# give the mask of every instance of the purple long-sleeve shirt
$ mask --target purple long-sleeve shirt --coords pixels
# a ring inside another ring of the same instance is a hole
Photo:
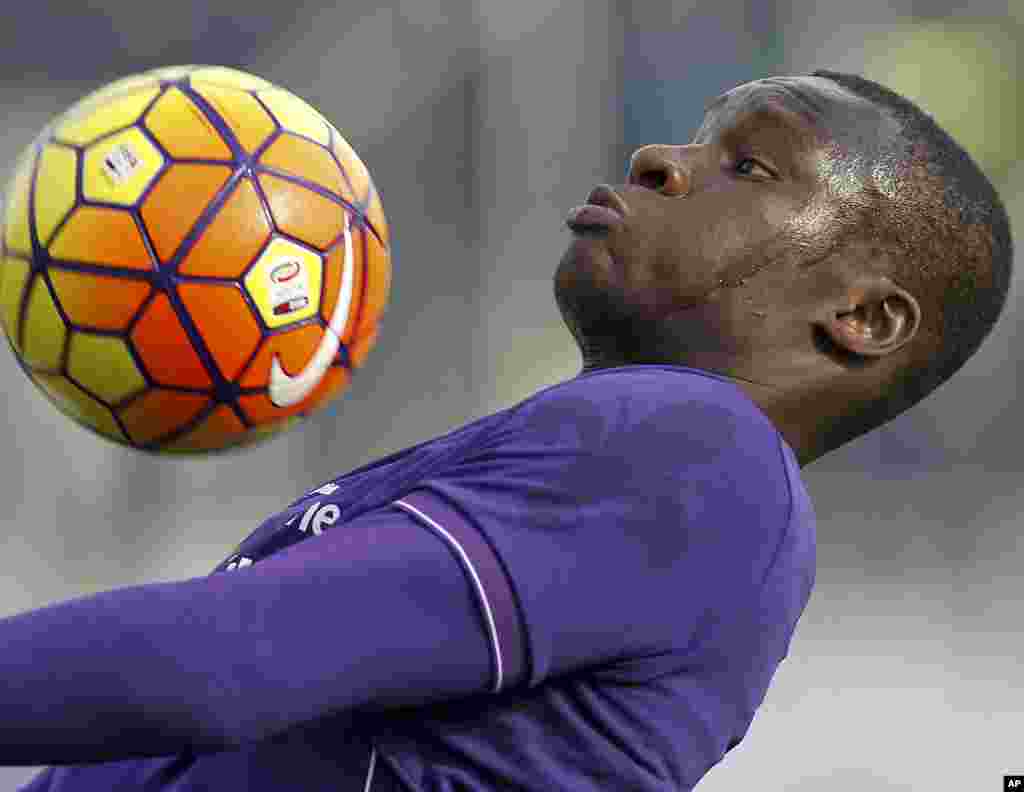
[[[745,735],[810,595],[815,567],[814,516],[792,451],[756,405],[734,384],[706,372],[671,366],[641,365],[594,371],[541,391],[521,403],[319,487],[258,527],[209,577],[123,588],[87,596],[0,620],[0,764],[48,764],[24,792],[151,790],[498,790],[688,790]],[[384,502],[353,506],[368,491]]]

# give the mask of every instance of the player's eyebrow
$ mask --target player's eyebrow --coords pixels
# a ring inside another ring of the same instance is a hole
[[[752,118],[763,118],[772,120],[789,129],[795,128],[795,116],[801,116],[807,121],[812,121],[805,114],[775,102],[759,102],[754,106],[742,112],[735,120],[732,126],[733,129],[746,126]]]
[[[712,115],[706,116],[693,142],[698,142],[713,131],[718,140],[728,147],[740,145],[740,141],[746,141],[747,145],[756,140],[755,147],[771,158],[774,165],[793,178],[807,178],[806,164],[801,161],[800,152],[810,145],[808,130],[810,126],[812,136],[816,136],[823,127],[822,121],[801,107],[794,107],[792,102],[781,101],[778,92],[755,94],[740,108],[721,119],[721,123]],[[717,100],[713,104],[719,106],[724,102]]]
[[[793,110],[777,102],[767,101],[758,102],[737,112],[734,117],[728,120],[727,125],[718,129],[718,135],[733,138],[740,134],[746,135],[756,133],[759,128],[751,127],[751,123],[757,120],[769,120],[793,132],[798,132],[798,122],[794,119],[798,114]],[[702,123],[695,140],[700,137],[699,133],[707,128],[710,117],[706,115]]]

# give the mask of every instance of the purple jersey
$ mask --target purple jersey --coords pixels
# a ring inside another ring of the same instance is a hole
[[[374,792],[408,790],[688,790],[743,737],[787,648],[814,583],[814,517],[794,454],[762,412],[734,383],[706,372],[668,365],[634,365],[585,373],[540,392],[520,403],[322,485],[261,525],[208,577],[114,589],[0,620],[0,764],[49,764],[23,792],[233,789]]]

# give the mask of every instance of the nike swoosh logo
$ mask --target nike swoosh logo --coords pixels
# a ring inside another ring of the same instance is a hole
[[[272,360],[268,393],[271,402],[278,407],[289,407],[300,402],[309,396],[322,379],[337,354],[341,342],[340,338],[347,318],[352,297],[354,265],[349,215],[346,211],[344,231],[345,253],[341,284],[336,305],[320,343],[309,361],[301,372],[292,378],[283,369],[276,354]]]

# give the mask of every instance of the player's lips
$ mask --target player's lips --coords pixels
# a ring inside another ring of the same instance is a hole
[[[573,232],[604,231],[622,227],[628,214],[628,208],[620,196],[610,186],[602,184],[594,188],[589,195],[585,204],[572,209],[565,220],[567,225]]]

